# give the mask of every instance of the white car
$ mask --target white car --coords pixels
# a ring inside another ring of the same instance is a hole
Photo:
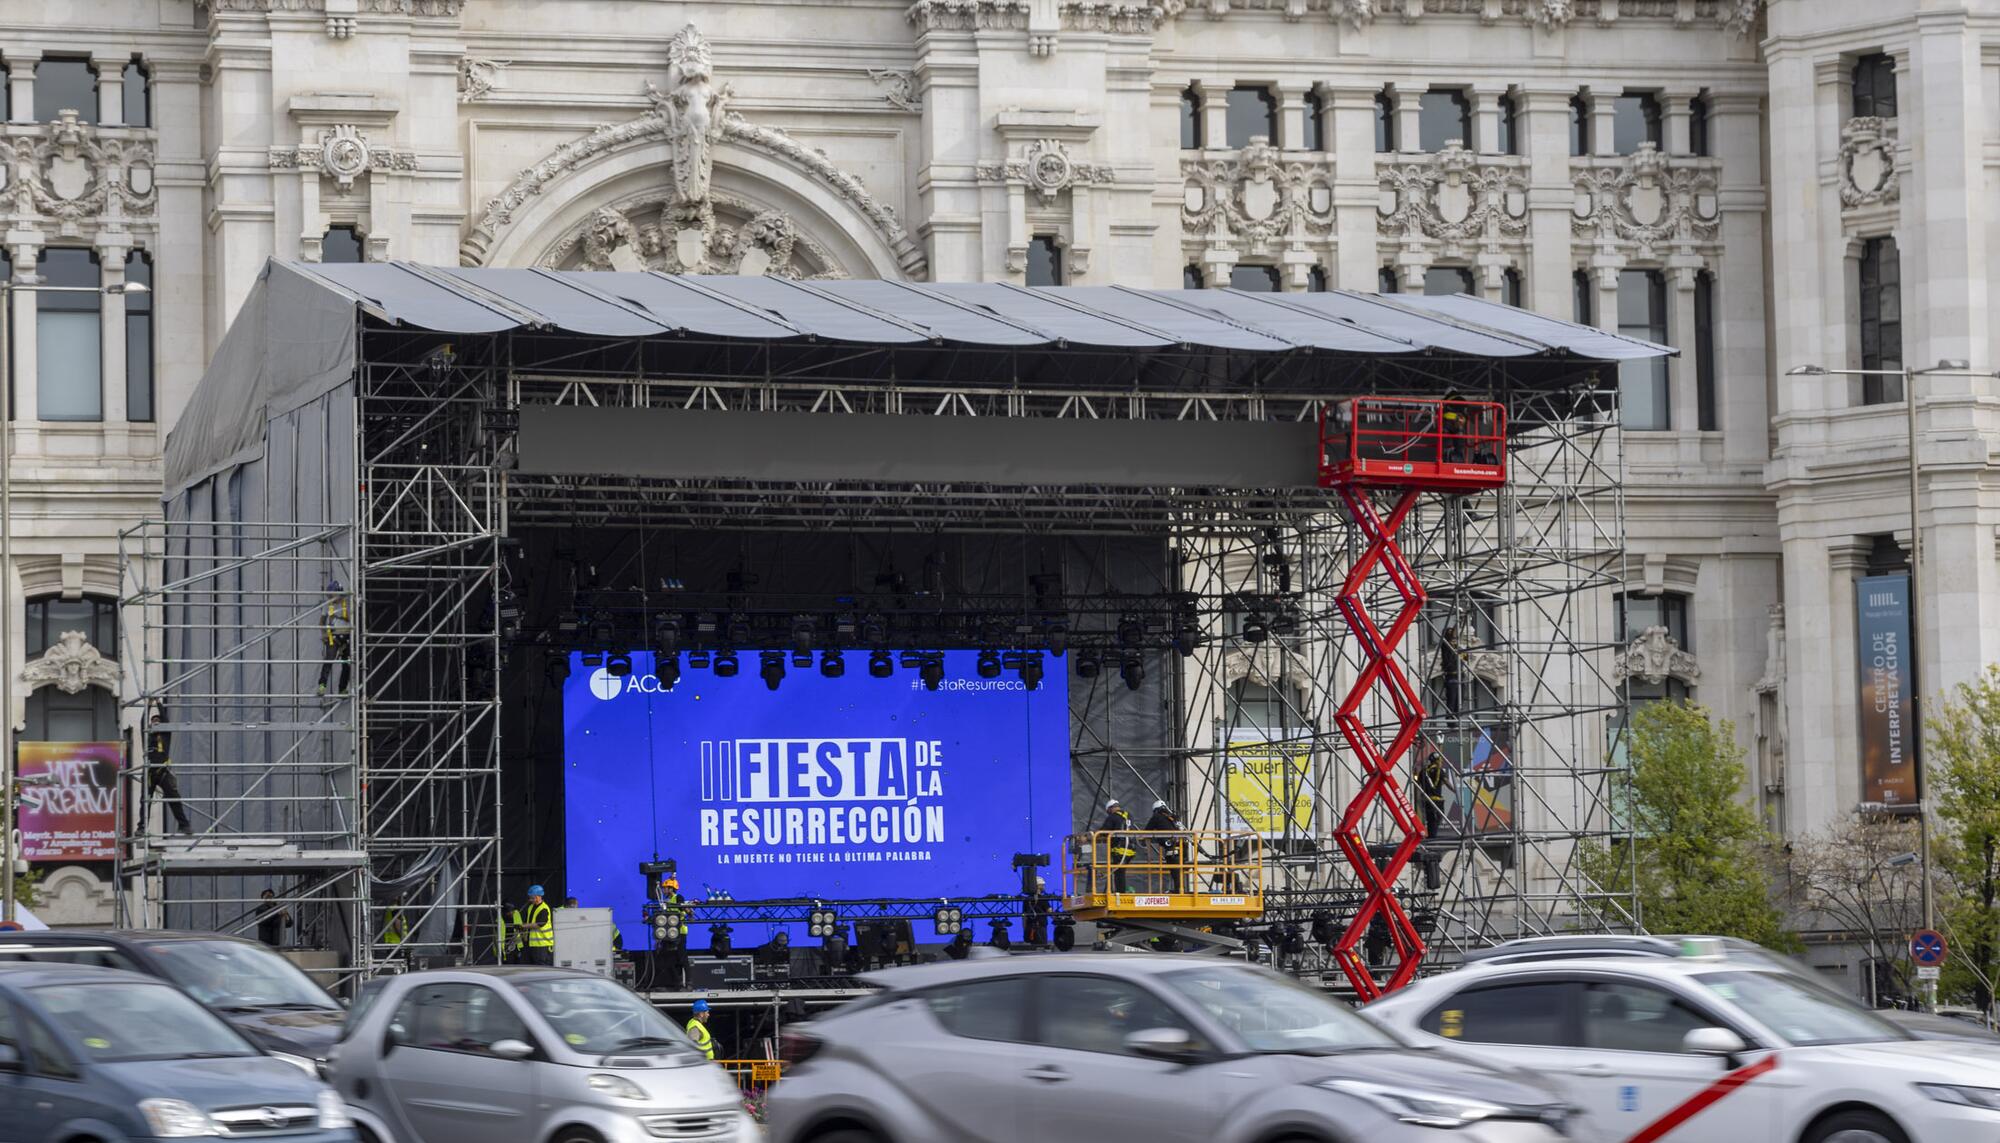
[[[1476,965],[1418,982],[1364,1009],[1364,1014],[1420,1044],[1449,1045],[1490,1064],[1523,1068],[1558,1086],[1580,1112],[1571,1132],[1592,1143],[1953,1143],[2000,1140],[2000,1046],[1916,1039],[1895,1025],[1785,971],[1737,958],[1697,954],[1675,959],[1595,958]]]

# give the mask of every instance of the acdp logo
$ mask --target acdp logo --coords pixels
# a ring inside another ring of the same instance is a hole
[[[607,668],[598,668],[590,678],[590,687],[593,694],[600,700],[611,700],[616,698],[622,693],[624,684],[621,678],[611,675]]]

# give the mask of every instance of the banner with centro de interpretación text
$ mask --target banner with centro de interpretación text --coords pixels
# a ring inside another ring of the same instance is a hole
[[[1919,801],[1914,760],[1917,730],[1913,703],[1914,681],[1911,659],[1910,586],[1906,574],[1861,577],[1856,582],[1858,679],[1861,741],[1862,801],[1890,808],[1913,808]]]

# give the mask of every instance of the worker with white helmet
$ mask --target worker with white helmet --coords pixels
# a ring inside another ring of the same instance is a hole
[[[1185,828],[1164,800],[1155,800],[1152,813],[1144,828],[1151,835],[1149,839],[1157,850],[1159,863],[1164,869],[1164,881],[1170,892],[1185,892],[1185,838],[1177,835]]]
[[[1133,839],[1128,832],[1133,829],[1133,818],[1114,797],[1106,802],[1106,817],[1099,828],[1100,833],[1108,834],[1109,856],[1113,880],[1113,891],[1117,893],[1129,892],[1126,867],[1137,857]]]

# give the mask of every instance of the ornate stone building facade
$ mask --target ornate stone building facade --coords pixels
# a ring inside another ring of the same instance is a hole
[[[1612,623],[1630,645],[1617,669],[1642,694],[1690,694],[1735,719],[1754,768],[1748,791],[1777,830],[1802,835],[1849,815],[1860,796],[1853,579],[1896,563],[1906,532],[1900,384],[1783,376],[1796,364],[1997,363],[1992,270],[2000,261],[2000,0],[221,0],[18,0],[0,11],[0,58],[7,70],[0,223],[14,280],[150,281],[144,313],[113,295],[71,312],[23,291],[12,302],[16,466],[11,607],[115,596],[116,531],[154,508],[161,441],[266,258],[405,259],[424,263],[1257,289],[1462,290],[1676,344],[1680,357],[1626,372],[1623,453],[1631,561]],[[2000,659],[2000,405],[1990,380],[1922,381],[1927,622],[1921,671],[1932,692]],[[17,675],[43,655],[78,653],[57,636],[7,649]]]

